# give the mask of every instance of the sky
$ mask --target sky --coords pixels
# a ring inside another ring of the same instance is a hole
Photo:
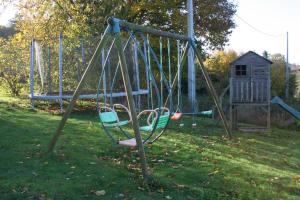
[[[6,27],[9,23],[9,19],[10,21],[15,15],[17,11],[16,10],[13,6],[5,6],[7,7],[0,6],[0,25],[5,25]]]
[[[237,14],[234,18],[237,25],[229,39],[229,44],[225,49],[232,49],[239,52],[246,52],[250,50],[254,51],[260,54],[265,50],[271,54],[280,53],[286,56],[287,45],[286,38],[286,32],[289,31],[289,62],[292,63],[300,64],[300,26],[299,22],[300,18],[300,0],[234,0],[238,3]]]
[[[234,18],[237,26],[230,37],[226,49],[232,49],[239,52],[246,52],[250,50],[254,51],[260,54],[265,50],[271,54],[278,53],[286,55],[286,32],[289,31],[289,62],[292,63],[300,64],[300,26],[299,22],[300,18],[300,0],[234,0],[238,5],[237,10],[237,14]],[[4,9],[0,7],[0,25],[8,25],[10,18],[11,20],[17,11],[12,7],[8,7]]]

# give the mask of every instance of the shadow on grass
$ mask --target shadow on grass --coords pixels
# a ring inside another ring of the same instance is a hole
[[[274,132],[270,136],[257,134],[247,135],[238,132],[232,142],[222,138],[224,131],[220,126],[215,128],[210,121],[204,120],[197,121],[198,126],[194,129],[189,125],[194,120],[190,118],[184,118],[186,126],[180,127],[178,123],[173,123],[162,138],[152,145],[145,146],[149,164],[157,182],[157,186],[148,191],[141,183],[139,163],[136,149],[130,149],[112,144],[99,125],[97,116],[90,114],[72,114],[66,126],[53,154],[48,157],[43,157],[42,153],[46,151],[48,143],[54,132],[61,117],[57,115],[31,111],[22,108],[10,109],[0,106],[1,111],[0,120],[1,135],[0,148],[0,195],[6,198],[37,198],[46,197],[58,199],[86,198],[90,199],[97,198],[95,192],[99,190],[105,190],[106,194],[103,199],[118,199],[120,194],[131,199],[162,199],[168,196],[174,199],[286,199],[291,199],[300,194],[298,190],[300,173],[295,169],[285,165],[281,160],[288,157],[287,163],[294,165],[299,157],[299,152],[296,147],[300,144],[298,136],[296,140],[292,137],[281,138],[281,133]],[[291,156],[283,153],[287,151],[292,151]]]

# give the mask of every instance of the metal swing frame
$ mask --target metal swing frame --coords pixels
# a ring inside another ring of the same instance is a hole
[[[124,53],[122,49],[121,38],[120,33],[122,29],[126,31],[130,30],[136,32],[144,33],[148,33],[152,35],[175,39],[184,41],[188,43],[188,48],[193,48],[197,59],[199,68],[201,72],[204,77],[207,87],[211,94],[213,98],[214,102],[222,120],[223,125],[227,134],[231,139],[231,133],[229,128],[228,123],[222,110],[220,106],[219,99],[208,74],[205,68],[201,58],[201,54],[196,45],[194,38],[190,38],[184,35],[161,31],[156,29],[151,28],[127,22],[127,21],[114,18],[109,18],[108,23],[109,24],[104,33],[96,49],[94,54],[91,59],[74,93],[71,101],[59,124],[57,129],[49,145],[48,152],[52,152],[66,122],[80,94],[81,89],[89,71],[95,67],[100,55],[101,51],[108,42],[108,37],[114,37],[116,41],[116,45],[119,57],[122,74],[126,91],[127,98],[130,112],[132,117],[132,125],[135,135],[136,142],[140,153],[141,154],[145,155],[142,138],[140,133],[136,110],[135,109],[135,104],[134,100],[127,67],[126,60]],[[181,66],[186,60],[186,55],[183,55],[183,58],[181,62]]]
[[[122,129],[122,125],[123,126],[127,124],[117,122],[118,116],[116,110],[113,108],[115,104],[112,103],[112,98],[110,98],[110,107],[100,107],[99,103],[100,95],[101,82],[104,77],[104,73],[106,69],[109,56],[110,56],[113,45],[114,47],[115,40],[113,40],[109,49],[106,57],[104,61],[102,69],[99,80],[97,92],[96,105],[99,115],[101,124],[106,133],[111,139],[114,143],[119,144],[120,140],[117,140],[110,131],[111,128],[118,128],[128,140],[132,139],[129,133]],[[158,88],[154,78],[153,74],[146,56],[143,53],[140,46],[137,41],[133,32],[132,31],[129,37],[123,48],[123,53],[127,49],[129,42],[133,41],[136,46],[137,54],[137,58],[139,54],[140,55],[146,67],[146,71],[150,77],[151,86],[153,84],[157,98],[157,104],[161,106],[161,101]],[[164,133],[169,122],[170,117],[169,114],[167,120],[163,127],[158,127],[162,130],[158,134],[154,135],[156,131],[158,124],[161,123],[161,119],[165,118],[167,115],[161,115],[161,111],[166,109],[164,108],[160,107],[150,111],[156,113],[155,121],[154,125],[152,122],[151,126],[152,126],[147,137],[143,141],[144,144],[148,143],[152,143],[155,141]],[[107,123],[103,123],[101,119],[101,108],[107,109],[109,114],[113,113],[116,119],[111,121],[113,126]],[[120,66],[120,61],[116,68],[111,86],[109,87],[113,90],[116,77]],[[162,77],[166,79],[163,73],[162,66],[156,61],[158,67]],[[167,81],[163,82],[166,84],[169,91],[170,91],[170,87]],[[151,50],[153,56],[157,61],[157,58],[153,50]],[[122,105],[123,107],[128,113],[131,119],[131,116],[127,108]],[[146,44],[148,48],[151,48],[149,43],[147,40]],[[145,40],[144,36],[141,37]],[[138,117],[139,118],[141,112]],[[150,115],[148,118],[149,119]]]

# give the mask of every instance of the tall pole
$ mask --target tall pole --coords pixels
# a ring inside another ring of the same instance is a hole
[[[286,59],[285,74],[285,97],[288,98],[289,96],[289,35],[287,31],[287,52]]]
[[[63,37],[62,33],[60,33],[59,40],[59,97],[61,113],[63,112],[63,101],[62,97],[63,89]]]
[[[34,73],[35,57],[35,39],[33,39],[30,46],[30,94],[31,98],[32,108],[34,108],[34,99],[33,101],[34,97]]]
[[[193,113],[194,111],[195,113],[195,109],[196,95],[196,89],[195,85],[196,81],[196,78],[195,73],[196,75],[194,60],[194,52],[193,48],[189,48],[188,53],[188,94],[189,100],[192,104]],[[193,9],[193,0],[187,0],[188,19],[188,37],[193,39],[194,37],[194,28]]]

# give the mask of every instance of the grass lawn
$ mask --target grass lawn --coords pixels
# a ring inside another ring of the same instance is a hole
[[[255,133],[248,134],[235,132],[234,138],[230,141],[222,137],[224,130],[209,119],[196,119],[198,126],[193,129],[191,125],[193,119],[186,117],[181,121],[186,125],[180,128],[179,123],[173,122],[164,136],[154,144],[145,147],[149,165],[153,173],[155,184],[150,188],[143,187],[140,175],[139,163],[136,150],[112,144],[99,125],[95,114],[87,113],[73,113],[66,126],[53,154],[49,156],[44,155],[51,137],[60,119],[60,115],[38,110],[31,110],[27,100],[23,100],[6,97],[2,94],[0,101],[0,199],[149,199],[269,199],[300,199],[300,131],[285,130],[273,128],[269,134]]]

